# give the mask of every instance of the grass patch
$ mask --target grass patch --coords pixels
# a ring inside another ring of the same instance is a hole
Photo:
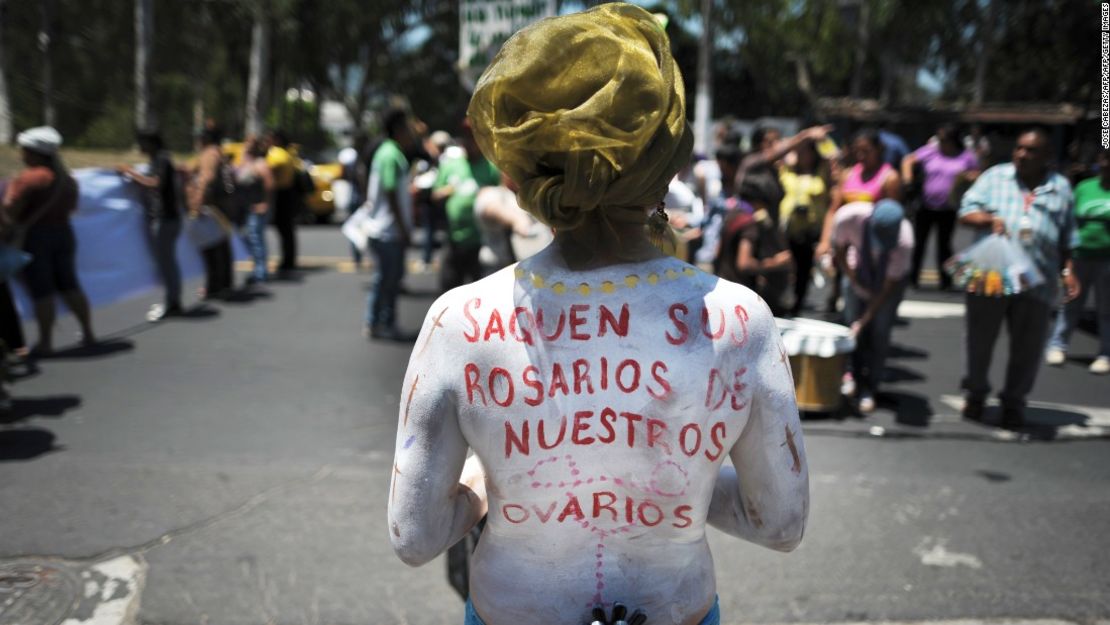
[[[63,161],[68,168],[73,169],[93,167],[106,168],[110,169],[121,163],[134,164],[145,162],[148,158],[136,150],[94,150],[62,148],[61,153]],[[10,177],[23,168],[20,149],[13,146],[0,146],[0,178]]]

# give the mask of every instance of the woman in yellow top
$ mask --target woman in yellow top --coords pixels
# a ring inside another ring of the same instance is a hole
[[[808,289],[809,279],[814,263],[814,252],[821,235],[822,225],[829,205],[830,193],[830,171],[828,162],[822,158],[814,141],[806,139],[794,152],[793,165],[783,165],[780,171],[780,182],[785,193],[780,207],[780,218],[795,265],[794,302],[789,314],[796,316],[801,313]]]

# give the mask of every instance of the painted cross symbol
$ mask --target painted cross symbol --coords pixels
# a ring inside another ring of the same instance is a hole
[[[441,321],[442,318],[447,311],[449,307],[445,307],[433,320],[433,324],[430,330],[423,346],[418,353],[418,356],[422,354],[427,348],[437,328],[443,328],[444,326]]]
[[[411,386],[406,404],[403,420],[403,427],[407,425],[410,410],[414,395],[420,377],[418,373],[414,378],[413,382]]]

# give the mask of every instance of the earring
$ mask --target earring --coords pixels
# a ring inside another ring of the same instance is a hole
[[[668,240],[669,230],[668,224],[669,218],[665,210],[665,203],[660,201],[653,212],[648,218],[647,222],[649,237],[653,243],[658,247]]]

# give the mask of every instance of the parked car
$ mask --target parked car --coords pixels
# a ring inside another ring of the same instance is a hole
[[[316,223],[327,223],[331,221],[336,211],[335,200],[335,194],[331,185],[342,178],[343,172],[343,166],[334,160],[334,155],[332,160],[316,164],[309,161],[305,162],[315,187],[314,191],[306,199],[306,204]]]

